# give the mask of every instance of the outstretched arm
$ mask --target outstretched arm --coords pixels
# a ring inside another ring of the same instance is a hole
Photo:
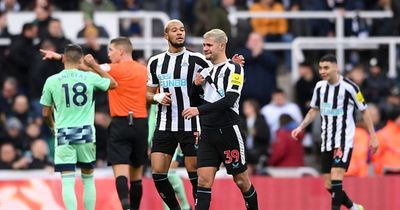
[[[63,57],[63,55],[55,52],[53,51],[48,50],[40,49],[41,54],[42,52],[43,58],[41,59],[46,60],[57,60],[62,61]]]
[[[292,131],[292,137],[297,140],[298,139],[298,135],[313,121],[318,114],[319,113],[319,109],[315,108],[310,108],[310,109],[304,119],[297,128]]]

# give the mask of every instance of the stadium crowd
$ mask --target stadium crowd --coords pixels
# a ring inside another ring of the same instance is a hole
[[[187,33],[192,36],[201,36],[207,31],[213,28],[219,28],[226,32],[230,41],[228,56],[238,53],[245,57],[245,72],[246,82],[243,88],[241,110],[248,137],[246,144],[248,155],[248,162],[254,174],[262,174],[264,166],[293,167],[316,164],[307,162],[306,156],[314,157],[319,154],[320,132],[318,126],[310,127],[302,136],[301,141],[294,141],[289,134],[301,121],[307,112],[314,86],[319,80],[316,59],[327,51],[307,52],[307,62],[300,64],[299,70],[300,78],[291,89],[289,95],[278,83],[279,74],[290,71],[290,55],[286,52],[267,51],[263,49],[263,44],[273,42],[290,42],[297,36],[334,36],[334,23],[329,20],[296,20],[257,18],[246,20],[240,20],[233,26],[228,19],[228,13],[236,11],[294,11],[365,10],[378,11],[391,10],[395,16],[391,18],[368,20],[357,17],[345,21],[345,35],[358,37],[387,36],[400,36],[400,2],[393,0],[355,0],[351,1],[329,0],[198,0],[154,0],[148,1],[136,0],[0,0],[0,38],[11,38],[11,45],[0,45],[0,79],[1,83],[0,102],[0,169],[52,169],[52,154],[53,142],[52,133],[43,123],[39,101],[45,80],[50,76],[62,70],[62,62],[43,60],[39,49],[61,52],[65,46],[77,38],[83,38],[87,41],[82,46],[84,52],[92,54],[99,64],[108,62],[107,47],[98,43],[97,38],[111,38],[104,26],[93,21],[93,12],[98,11],[123,11],[154,10],[166,12],[170,17],[182,20],[185,24]],[[372,157],[368,151],[368,134],[363,124],[358,124],[355,137],[355,147],[352,161],[348,175],[367,176],[369,164],[374,163],[375,174],[400,173],[400,78],[388,78],[387,49],[382,47],[374,51],[346,51],[346,67],[342,72],[360,87],[373,113],[373,118],[379,141],[381,146],[377,154]],[[107,130],[110,120],[106,94],[98,92],[96,96],[96,108],[95,121],[97,136],[97,167],[106,167],[106,152]],[[84,26],[75,37],[65,37],[62,30],[62,22],[52,16],[52,11],[84,11]],[[6,26],[12,22],[6,19],[6,13],[20,11],[35,11],[36,18],[24,24],[20,34],[10,34]],[[134,19],[121,19],[119,27],[119,35],[129,37],[142,36],[143,23]],[[134,52],[133,56],[145,63],[146,59],[141,52]]]

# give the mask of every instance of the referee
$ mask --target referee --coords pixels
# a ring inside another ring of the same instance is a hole
[[[373,153],[377,152],[378,144],[377,139],[367,106],[363,96],[358,86],[338,73],[337,61],[335,56],[329,54],[322,57],[319,61],[319,74],[323,80],[317,83],[315,87],[310,105],[311,107],[302,123],[297,128],[292,131],[292,135],[295,139],[315,118],[319,112],[322,119],[321,132],[322,143],[321,145],[322,171],[326,188],[332,195],[332,210],[340,210],[340,206],[343,205],[352,210],[364,210],[362,206],[351,201],[343,189],[342,184],[344,175],[350,164],[353,145],[355,129],[355,124],[353,115],[355,109],[360,110],[369,132],[371,139],[370,146]]]
[[[204,99],[204,104],[197,107],[191,107],[184,110],[181,115],[187,119],[191,119],[199,115],[202,132],[198,150],[198,156],[197,160],[199,181],[197,195],[196,210],[208,210],[210,206],[211,196],[211,190],[217,170],[222,162],[225,166],[228,174],[231,174],[236,184],[241,191],[248,210],[258,210],[257,194],[255,189],[249,180],[245,155],[244,139],[246,139],[244,133],[239,127],[241,120],[239,113],[239,102],[244,80],[244,72],[242,67],[238,64],[233,62],[227,58],[225,53],[227,41],[227,36],[221,29],[213,29],[204,34],[203,50],[206,58],[212,62],[213,66],[204,69],[199,73],[196,74],[195,83],[191,96],[195,96],[203,91]]]
[[[147,71],[146,67],[132,59],[132,54],[133,48],[129,38],[123,37],[112,39],[109,46],[108,54],[111,64],[102,64],[101,68],[106,71],[116,79],[119,84],[118,88],[108,91],[110,112],[112,119],[109,128],[109,139],[107,147],[108,162],[112,165],[113,170],[116,181],[116,188],[122,206],[124,210],[139,210],[142,193],[142,182],[143,166],[147,159],[147,142],[148,130],[146,93]],[[130,189],[127,183],[130,177]]]
[[[147,72],[146,67],[132,59],[132,54],[133,48],[129,38],[124,37],[120,37],[111,40],[108,52],[108,56],[111,62],[110,64],[101,64],[100,68],[105,71],[117,81],[118,87],[108,91],[110,112],[112,119],[109,128],[109,139],[107,143],[107,157],[108,163],[112,165],[113,172],[114,172],[116,188],[123,210],[138,210],[142,196],[142,180],[143,166],[147,159],[147,144],[148,128],[147,115],[146,92]],[[44,59],[49,59],[64,60],[62,55],[51,51],[41,50],[44,55]],[[80,65],[78,69],[83,69],[90,70],[87,66]],[[127,181],[130,180],[130,189]]]

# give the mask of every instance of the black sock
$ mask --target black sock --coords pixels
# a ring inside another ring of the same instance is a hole
[[[126,209],[130,209],[130,206],[128,196],[129,190],[128,185],[128,181],[127,177],[123,176],[120,176],[116,177],[116,187],[118,195],[119,198],[123,209],[126,210]]]
[[[353,205],[353,203],[347,195],[345,191],[343,189],[342,191],[342,197],[343,195],[342,200],[342,204],[345,205],[349,210]]]
[[[132,210],[138,210],[140,206],[140,202],[142,197],[142,180],[139,180],[135,181],[131,181],[130,184],[130,201]]]
[[[242,193],[246,204],[246,208],[249,210],[258,210],[258,206],[257,193],[253,185],[251,185],[250,189],[246,192]]]
[[[340,210],[340,207],[342,203],[343,195],[342,184],[342,180],[332,180],[331,183],[332,189],[331,187],[332,193],[332,210]]]
[[[188,172],[189,179],[191,183],[192,187],[192,191],[193,199],[196,200],[197,187],[198,183],[198,176],[196,171],[194,172]]]
[[[349,210],[353,205],[353,203],[347,195],[345,191],[343,189],[342,192],[342,205],[346,206]],[[331,189],[327,189],[330,194],[332,194],[332,190]]]
[[[168,180],[167,175],[167,173],[153,173],[152,176],[153,176],[153,180],[155,184],[157,190],[163,200],[171,210],[180,209],[179,204],[176,198],[175,193],[172,186]]]
[[[197,194],[196,205],[195,210],[209,210],[211,199],[211,188],[197,187]]]

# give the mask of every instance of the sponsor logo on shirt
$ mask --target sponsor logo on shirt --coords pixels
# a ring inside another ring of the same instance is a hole
[[[179,87],[186,87],[187,85],[187,81],[184,79],[174,79],[172,74],[168,73],[170,74],[160,74],[159,73],[158,78],[160,82],[160,87],[162,88]]]
[[[321,115],[332,116],[342,116],[344,113],[343,108],[338,108],[334,109],[333,110],[332,105],[333,104],[329,103],[324,102],[323,104],[322,102],[321,109]]]

